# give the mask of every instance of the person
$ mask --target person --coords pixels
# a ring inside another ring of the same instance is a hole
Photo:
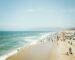
[[[72,41],[71,44],[72,46]]]
[[[66,51],[66,55],[69,55],[68,51],[67,53]]]
[[[72,51],[71,46],[69,49],[69,53],[72,54],[73,54]]]

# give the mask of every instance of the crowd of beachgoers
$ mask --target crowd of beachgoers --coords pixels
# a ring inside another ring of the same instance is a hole
[[[74,49],[75,45],[75,31],[66,31],[62,32],[51,32],[48,34],[46,34],[48,35],[44,37],[46,38],[42,37],[44,38],[39,40],[43,43],[50,42],[54,43],[54,44],[59,46],[60,44],[63,45],[63,48],[65,46],[64,50],[65,48],[65,50],[68,49],[66,52],[64,51],[66,55],[74,55],[75,53],[75,47]],[[62,43],[63,43],[64,44],[62,44]]]

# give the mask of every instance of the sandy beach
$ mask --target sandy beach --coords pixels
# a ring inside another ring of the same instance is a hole
[[[75,31],[70,31],[66,32],[67,31],[64,32],[56,33],[55,32],[56,36],[53,34],[53,37],[54,35],[56,40],[54,40],[54,37],[50,40],[49,41],[50,37],[48,37],[52,35],[45,36],[47,37],[45,38],[40,41],[36,43],[23,48],[19,49],[17,53],[12,55],[6,58],[8,59],[5,60],[75,60],[75,41],[73,39],[74,37],[71,38],[71,39],[67,39],[71,36],[73,36],[73,34]],[[67,38],[66,38],[69,34],[70,36]],[[58,36],[60,38],[55,37]],[[67,32],[67,36],[66,34]]]

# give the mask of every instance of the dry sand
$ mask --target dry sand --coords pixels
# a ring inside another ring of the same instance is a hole
[[[68,55],[65,53],[69,52],[69,47],[71,46],[68,46],[67,42],[62,42],[64,41],[61,42],[60,40],[57,46],[54,47],[56,48],[53,48],[51,53],[50,54],[50,59],[48,60],[75,60],[75,53],[74,55],[75,50],[73,53],[74,54],[68,54]],[[73,49],[75,49],[74,46]]]

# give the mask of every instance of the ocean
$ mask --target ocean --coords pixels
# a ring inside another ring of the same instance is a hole
[[[39,40],[40,37],[45,34],[49,32],[50,31],[0,31],[0,56],[4,55],[16,49],[24,46],[27,45],[27,44],[33,42],[31,41]]]

